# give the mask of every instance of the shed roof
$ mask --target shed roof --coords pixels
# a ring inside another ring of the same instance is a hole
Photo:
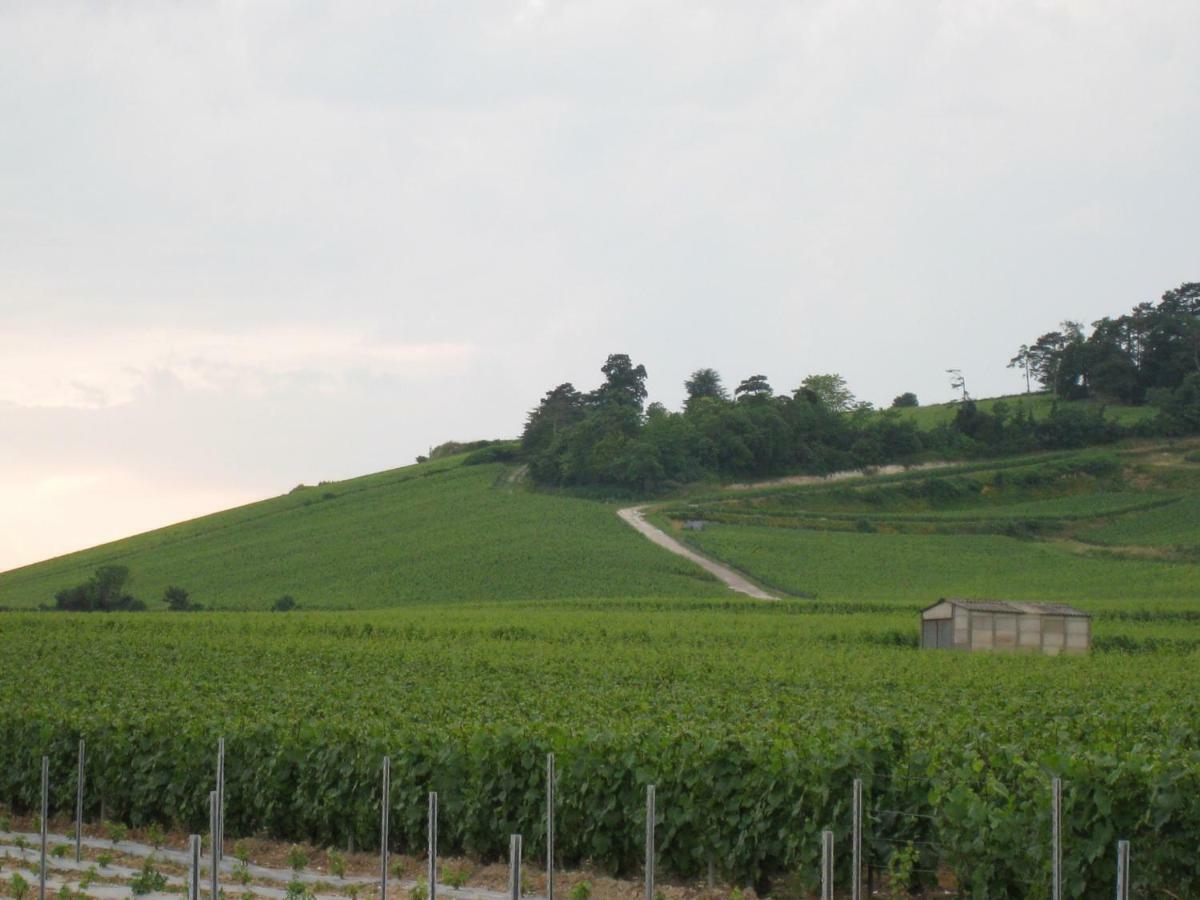
[[[926,608],[923,612],[945,602],[967,610],[1032,615],[1054,615],[1084,617],[1090,618],[1090,614],[1068,605],[1057,603],[1039,603],[985,599],[944,598]]]

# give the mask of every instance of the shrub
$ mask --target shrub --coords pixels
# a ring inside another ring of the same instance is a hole
[[[272,611],[281,612],[291,611],[296,608],[297,604],[294,598],[290,595],[285,594],[277,598],[273,603],[271,607]]]
[[[130,882],[131,890],[134,896],[164,891],[167,885],[167,878],[154,867],[152,858],[147,858],[140,871]]]
[[[335,849],[331,847],[327,852],[328,865],[330,873],[339,878],[344,878],[346,874],[347,868],[345,857]]]
[[[442,878],[451,888],[461,888],[468,882],[468,874],[465,867],[457,866],[445,868]]]
[[[463,465],[477,465],[502,462],[511,462],[519,456],[521,448],[520,442],[515,441],[497,442],[470,453],[463,461]]]
[[[916,394],[912,392],[906,392],[895,397],[891,404],[893,408],[897,408],[916,407],[920,405]]]
[[[287,854],[286,860],[290,867],[294,872],[298,872],[307,866],[309,859],[308,855],[297,845],[292,845]]]
[[[172,585],[164,591],[163,600],[171,611],[197,611],[203,608],[200,605],[192,602],[188,591],[181,587]]]
[[[125,586],[130,576],[128,567],[117,565],[106,565],[98,568],[89,580],[79,585],[59,590],[55,595],[55,609],[66,611],[140,611],[146,608],[144,603],[125,592]]]

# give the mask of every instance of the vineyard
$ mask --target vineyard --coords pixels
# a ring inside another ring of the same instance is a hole
[[[426,838],[428,793],[440,796],[441,851],[485,863],[506,859],[510,834],[524,834],[527,858],[544,855],[545,757],[553,752],[558,764],[556,859],[632,877],[642,867],[646,787],[657,790],[656,852],[664,879],[704,878],[777,896],[802,896],[820,877],[823,831],[847,847],[855,780],[862,781],[864,862],[880,882],[918,891],[950,888],[975,898],[1049,896],[1052,779],[1061,777],[1063,896],[1092,898],[1112,891],[1118,840],[1132,842],[1134,891],[1200,892],[1200,582],[1194,566],[1200,546],[1200,467],[1188,443],[1019,457],[837,482],[696,488],[659,504],[650,519],[788,598],[772,604],[741,599],[623,525],[611,504],[527,488],[514,467],[447,460],[317,487],[1,575],[0,604],[30,607],[107,561],[129,565],[135,592],[181,581],[212,607],[265,607],[274,593],[295,592],[305,611],[94,614],[11,612],[0,617],[7,652],[0,664],[0,802],[10,816],[37,809],[41,756],[49,755],[52,816],[73,812],[77,741],[88,742],[87,820],[196,834],[206,823],[217,738],[227,741],[226,834],[363,850],[378,844],[380,761],[391,758],[390,847],[419,856]],[[1093,654],[1068,659],[919,652],[916,611],[949,594],[1070,602],[1094,615]],[[833,874],[846,885],[850,857],[836,853]],[[704,529],[683,532],[682,520],[699,518]]]
[[[851,782],[864,781],[866,860],[881,869],[911,842],[910,879],[915,887],[948,876],[972,896],[1033,896],[1049,881],[1049,782],[1063,777],[1065,896],[1091,897],[1112,887],[1118,838],[1134,843],[1136,885],[1200,891],[1194,836],[1200,833],[1200,711],[1194,652],[1104,653],[1067,660],[925,653],[912,649],[913,610],[898,604],[866,611],[802,601],[750,606],[738,601],[604,601],[407,608],[364,613],[53,616],[17,613],[4,618],[6,653],[0,686],[0,799],[17,813],[37,807],[41,754],[51,756],[52,810],[72,812],[77,740],[89,742],[89,818],[200,831],[207,819],[217,735],[227,743],[227,833],[363,848],[377,844],[379,763],[392,757],[391,842],[402,851],[424,846],[427,792],[440,794],[443,850],[485,860],[505,859],[510,833],[524,833],[529,856],[541,855],[545,754],[558,755],[558,855],[566,866],[589,862],[615,872],[635,872],[640,864],[645,785],[657,785],[659,866],[676,877],[695,877],[712,865],[734,884],[812,884],[819,873],[820,833],[830,827],[841,846],[849,833]],[[1194,617],[1166,609],[1137,620],[1099,611],[1096,639],[1139,644],[1163,634],[1200,636]],[[838,857],[838,879],[846,884],[848,859]]]
[[[696,568],[652,547],[621,524],[610,505],[523,490],[512,483],[513,469],[500,465],[462,466],[460,457],[314,486],[300,486],[283,496],[197,519],[6,573],[0,573],[0,607],[32,608],[53,602],[54,592],[89,577],[99,565],[116,563],[130,567],[132,593],[154,607],[168,585],[183,585],[204,607],[222,609],[268,609],[273,599],[287,593],[306,609],[384,607],[422,602],[608,596],[714,596],[725,589]]]

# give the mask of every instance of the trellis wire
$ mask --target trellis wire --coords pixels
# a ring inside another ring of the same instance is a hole
[[[384,756],[382,764],[381,811],[381,866],[380,883],[382,900],[387,900],[388,890],[389,825],[390,805],[390,757]]]
[[[647,785],[646,798],[645,853],[645,900],[654,900],[655,872],[655,784]]]
[[[85,772],[85,741],[82,737],[79,742],[78,752],[77,785],[75,816],[75,863],[81,862],[83,819]]]
[[[223,737],[218,741],[217,784],[209,796],[212,847],[211,898],[220,899],[219,876],[223,838],[223,790],[225,778],[225,742]],[[1062,819],[1062,778],[1055,775],[1051,784],[1051,900],[1062,899],[1063,824]],[[852,846],[851,896],[852,900],[863,900],[862,882],[864,811],[862,778],[853,779],[851,840]],[[556,783],[555,755],[547,754],[546,783],[547,873],[546,900],[554,900]],[[646,786],[645,857],[645,900],[654,900],[656,879],[656,787],[652,784]],[[380,897],[386,900],[389,880],[390,790],[390,756],[382,759]],[[41,783],[39,900],[45,900],[46,892],[49,803],[49,756],[42,756]],[[438,794],[431,791],[428,796],[428,900],[435,900],[437,889],[438,827]],[[74,843],[76,862],[82,857],[84,794],[86,779],[86,741],[81,737],[78,748]],[[822,899],[833,899],[835,858],[833,830],[822,831],[821,864]],[[1117,900],[1128,900],[1131,891],[1130,842],[1122,839],[1117,846]],[[188,900],[199,900],[201,835],[190,835],[191,869]],[[510,884],[520,888],[521,878],[522,836],[510,835]],[[878,834],[874,839],[893,844],[911,844],[939,848],[938,843],[930,841],[891,839]],[[936,820],[934,815],[898,810],[875,810],[876,813]],[[712,882],[712,864],[709,860],[709,878]],[[934,873],[938,870],[921,869],[915,871]],[[881,777],[872,772],[872,779]]]
[[[428,900],[436,900],[437,882],[438,824],[438,796],[436,792],[430,792],[428,798]]]

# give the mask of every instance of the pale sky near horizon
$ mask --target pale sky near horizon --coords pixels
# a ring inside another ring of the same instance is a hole
[[[1004,365],[1017,347],[1068,317],[1091,322],[1200,277],[1200,4],[1192,0],[933,0],[694,3],[652,0],[326,3],[0,2],[0,570],[323,480],[400,466],[441,440],[515,435],[543,392],[565,380],[590,389],[608,352],[627,352],[648,368],[651,398],[677,408],[688,372],[712,365],[731,383],[761,371],[782,391],[814,372],[841,372],[859,396],[881,405],[909,389],[930,403],[952,397],[944,369],[961,366],[977,397],[1021,390],[1021,379]]]

